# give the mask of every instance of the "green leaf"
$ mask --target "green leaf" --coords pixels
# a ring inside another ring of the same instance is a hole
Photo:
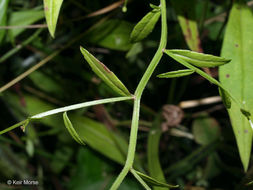
[[[44,12],[39,10],[30,10],[26,11],[22,11],[14,12],[10,15],[9,25],[12,26],[24,26],[32,24],[40,20],[44,17]],[[13,39],[24,31],[25,31],[25,28],[16,28],[14,29],[10,29],[8,33],[9,33],[11,39],[13,40]]]
[[[219,138],[221,133],[219,125],[215,119],[211,118],[206,115],[201,115],[200,117],[194,120],[192,129],[195,141],[199,144],[203,145],[207,145],[214,142],[215,141]]]
[[[143,180],[152,185],[162,187],[173,188],[177,188],[180,186],[178,185],[171,185],[164,183],[161,182],[156,180],[156,179],[153,178],[147,175],[142,173],[135,170],[135,171]]]
[[[252,94],[253,85],[252,80],[253,82],[253,57],[251,56],[253,48],[252,33],[253,35],[253,15],[251,9],[247,5],[239,3],[234,3],[232,9],[230,13],[228,22],[223,43],[221,55],[228,58],[233,59],[229,65],[222,66],[219,71],[219,77],[221,82],[224,87],[230,90],[230,92],[234,97],[242,102],[246,109],[240,107],[232,102],[231,108],[228,111],[239,150],[240,155],[245,171],[247,170],[250,158],[252,142],[252,130],[248,119],[253,119],[247,110],[253,110],[253,92]]]
[[[44,0],[44,9],[46,20],[48,27],[50,33],[53,38],[54,38],[55,32],[56,27],[59,14],[60,10],[63,0]]]
[[[185,70],[181,70],[173,71],[157,75],[157,77],[162,78],[173,78],[185,76],[190,75],[196,71],[189,69],[183,69]]]
[[[6,16],[8,5],[9,0],[1,0],[0,5],[0,26],[5,26],[6,24],[7,16]],[[5,33],[6,30],[2,29],[0,29],[0,45],[4,37]]]
[[[89,31],[85,38],[85,40],[91,43],[107,48],[120,51],[127,51],[131,48],[133,44],[131,43],[130,42],[129,37],[131,33],[132,29],[134,25],[131,23],[123,20],[115,19],[110,19],[100,24],[95,28],[93,30]]]
[[[231,100],[227,92],[221,88],[219,86],[218,90],[219,88],[219,93],[222,99],[223,103],[227,109],[230,109],[231,107]]]
[[[186,42],[189,48],[194,51],[199,52],[203,52],[201,45],[201,43],[198,30],[196,15],[196,10],[195,10],[197,2],[195,1],[197,0],[186,0],[188,1],[182,0],[172,0],[171,2],[176,11],[177,17],[184,36]]]
[[[229,63],[231,60],[216,56],[212,56],[214,55],[200,53],[188,50],[184,50],[175,49],[171,50],[165,50],[168,51],[181,59],[182,59],[191,64],[198,67],[214,67],[223,65]]]
[[[68,131],[71,135],[75,141],[82,145],[85,145],[84,141],[80,138],[78,134],[74,128],[71,122],[68,117],[66,112],[64,112],[63,117],[64,123]]]
[[[158,118],[154,121],[153,126],[154,127],[150,130],[148,138],[148,143],[147,147],[148,147],[147,151],[148,163],[148,169],[150,176],[164,183],[166,183],[165,177],[162,170],[159,158],[159,150],[160,138],[162,134],[161,128],[160,127],[161,123],[160,118]],[[168,188],[157,187],[154,187],[154,190],[163,190]]]
[[[91,54],[85,49],[81,47],[80,48],[80,49],[84,57],[91,67],[94,72],[109,86],[116,92],[123,96],[129,96],[130,94],[129,92],[122,82],[117,78],[115,74],[111,71],[102,63]]]
[[[130,41],[133,43],[140,41],[147,37],[153,30],[157,22],[160,17],[161,13],[160,9],[154,9],[151,11],[142,18],[137,24],[134,28],[132,32],[130,37]]]
[[[72,121],[73,123],[76,127],[75,128],[81,138],[82,139],[90,146],[97,151],[109,158],[123,165],[125,163],[126,155],[119,148],[112,134],[113,132],[108,130],[105,126],[100,123],[99,123],[88,118],[75,115],[72,115]],[[118,135],[118,140],[117,138],[118,142],[120,137],[122,141],[126,141],[123,138]]]

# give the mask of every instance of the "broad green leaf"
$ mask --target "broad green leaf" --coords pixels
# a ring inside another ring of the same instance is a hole
[[[46,20],[48,27],[50,33],[53,38],[54,38],[55,32],[56,27],[59,14],[62,4],[63,0],[44,0],[44,9]]]
[[[194,120],[192,129],[195,141],[199,144],[203,145],[207,145],[214,142],[215,141],[219,138],[221,133],[219,125],[215,119],[211,118],[206,115],[202,115],[198,118],[197,118]]]
[[[123,84],[116,76],[113,72],[109,70],[106,66],[97,59],[85,49],[81,47],[80,48],[80,49],[84,57],[89,64],[93,71],[109,86],[116,92],[123,96],[129,96],[130,94],[126,87]]]
[[[161,13],[160,9],[154,9],[151,11],[142,18],[137,24],[134,28],[132,32],[130,37],[130,41],[133,43],[140,41],[147,37],[153,30],[157,22],[160,17]]]
[[[190,75],[196,71],[189,69],[183,69],[185,70],[181,70],[173,71],[157,75],[157,77],[162,78],[173,78],[185,76]]]
[[[219,87],[218,90],[219,88],[219,93],[222,99],[223,103],[227,109],[230,109],[231,107],[231,100],[229,96],[226,91]]]
[[[201,43],[198,30],[196,14],[195,12],[196,4],[197,4],[196,0],[171,0],[172,4],[175,9],[179,23],[181,28],[186,42],[189,48],[194,51],[199,52],[203,52],[201,45]]]
[[[152,185],[162,187],[173,188],[177,188],[180,186],[178,185],[170,185],[159,181],[147,175],[142,173],[135,170],[135,171],[143,180]]]
[[[153,128],[150,130],[148,138],[148,143],[147,147],[148,147],[147,151],[148,163],[148,169],[150,176],[164,183],[166,183],[165,177],[162,170],[159,158],[159,150],[160,138],[162,133],[160,127],[160,119],[158,118],[154,121]],[[168,188],[158,187],[154,187],[153,186],[154,190],[164,190]]]
[[[252,80],[253,82],[253,57],[251,56],[253,48],[253,42],[252,38],[253,30],[253,15],[251,9],[244,4],[238,3],[234,3],[232,9],[230,13],[228,22],[223,43],[221,55],[228,58],[232,59],[231,63],[227,65],[221,67],[219,71],[219,77],[222,84],[225,88],[229,89],[231,93],[235,98],[239,100],[245,105],[245,109],[241,109],[240,112],[240,107],[232,102],[231,108],[228,111],[237,143],[239,150],[240,155],[245,171],[247,170],[249,162],[251,152],[252,138],[252,130],[249,122],[245,116],[241,112],[241,111],[252,120],[252,116],[250,116],[249,112],[243,112],[244,110],[253,110],[253,92],[252,94],[253,85]]]
[[[174,50],[166,50],[178,57],[195,66],[200,67],[215,67],[223,65],[228,63],[232,60],[229,59],[226,59],[221,57],[215,56],[209,54],[205,54],[192,51],[186,50],[172,49]]]
[[[133,44],[131,43],[130,42],[129,37],[131,33],[132,29],[134,25],[131,23],[123,20],[115,19],[110,19],[97,26],[97,27],[90,31],[88,33],[85,38],[86,41],[107,48],[120,51],[127,51],[131,48]]]
[[[67,113],[66,111],[63,115],[63,117],[64,123],[68,131],[75,141],[82,145],[85,145],[84,141],[81,139],[76,131],[73,126],[67,115]]]
[[[44,17],[44,12],[39,10],[29,10],[27,11],[20,11],[11,13],[9,23],[10,26],[24,26],[32,24],[40,20]],[[13,41],[13,39],[24,31],[25,31],[25,28],[16,28],[14,29],[10,29],[9,32],[10,37]]]
[[[7,12],[8,4],[9,0],[1,0],[0,3],[0,26],[5,26],[6,24]],[[4,37],[5,33],[6,30],[4,29],[0,29],[0,45]]]
[[[87,118],[78,116],[74,114],[71,118],[72,122],[75,127],[75,128],[81,139],[82,139],[90,146],[107,157],[121,164],[124,164],[125,162],[126,155],[122,152],[120,150],[111,133],[113,133],[111,131],[107,130],[105,126],[99,123]]]

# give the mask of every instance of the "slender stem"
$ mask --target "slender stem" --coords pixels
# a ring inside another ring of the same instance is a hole
[[[131,171],[131,172],[134,176],[142,185],[146,190],[151,190],[151,189],[139,175],[138,175],[134,169],[129,170]]]
[[[132,99],[134,98],[131,96],[127,96],[129,97],[121,97],[111,98],[99,100],[92,101],[76,104],[68,106],[55,109],[38,114],[31,117],[30,119],[38,119],[42,118],[59,113],[82,108],[95,105],[108,103],[122,101]]]
[[[24,120],[8,128],[1,131],[0,130],[0,135],[1,135],[16,128],[26,124],[30,121],[26,119],[27,120]]]
[[[0,58],[0,63],[4,62],[6,60],[13,55],[23,48],[25,46],[33,41],[43,30],[42,28],[40,29],[39,29],[31,36],[23,42],[22,43],[18,45],[14,48],[9,51]]]
[[[200,69],[190,64],[182,59],[181,59],[177,57],[167,50],[165,50],[166,54],[173,58],[173,59],[177,61],[186,67],[193,70],[200,75],[212,83],[223,89],[223,90],[227,92],[227,93],[230,97],[235,102],[237,103],[239,107],[244,108],[245,106],[236,98],[217,80],[206,73]]]
[[[164,0],[160,0],[161,4],[161,19],[162,25],[161,38],[158,50],[156,52],[150,64],[144,74],[136,89],[135,94],[134,106],[133,111],[132,122],[130,136],[128,152],[126,162],[124,167],[119,175],[113,184],[111,188],[111,190],[116,190],[120,185],[127,174],[132,167],[134,160],[137,138],[139,119],[140,104],[141,96],[152,74],[159,62],[163,54],[163,50],[166,46],[167,42],[167,33],[166,12],[166,1]]]

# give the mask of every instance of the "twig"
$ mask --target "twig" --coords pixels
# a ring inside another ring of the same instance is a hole
[[[224,12],[220,14],[215,16],[208,19],[204,22],[204,25],[208,25],[216,21],[223,22],[225,20],[225,16],[228,14],[225,12]],[[247,5],[249,6],[253,6],[253,0],[252,0],[248,2]]]
[[[84,19],[93,17],[101,15],[109,12],[117,8],[123,4],[124,2],[124,0],[120,0],[120,1],[114,3],[110,5],[96,11],[84,16],[71,20],[74,21],[79,21]]]
[[[37,24],[33,25],[20,25],[6,26],[0,26],[0,30],[3,29],[1,30],[6,29],[16,29],[23,28],[30,29],[43,28],[47,28],[47,24]]]
[[[219,96],[213,96],[215,97],[211,97],[195,100],[193,100],[183,101],[179,103],[179,107],[181,107],[183,109],[195,107],[205,105],[221,102],[221,97]]]

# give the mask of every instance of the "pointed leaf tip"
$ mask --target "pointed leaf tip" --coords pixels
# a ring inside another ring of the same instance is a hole
[[[227,109],[230,109],[231,107],[231,100],[227,92],[221,88],[219,86],[218,90],[219,88],[219,93],[222,99],[223,103]]]
[[[178,185],[172,185],[161,182],[149,176],[138,171],[134,170],[142,179],[148,183],[149,183],[154,186],[162,187],[173,188],[177,188],[180,186]]]
[[[133,43],[139,42],[140,41],[147,37],[153,30],[156,24],[160,17],[161,13],[160,8],[157,8],[157,6],[152,5],[154,9],[147,14],[137,23],[132,32],[130,37],[130,41]]]
[[[223,65],[228,63],[232,60],[224,58],[208,54],[200,53],[194,51],[186,50],[174,49],[172,50],[166,50],[165,53],[167,52],[171,53],[177,57],[184,60],[189,63],[195,66],[200,67],[215,67]]]
[[[162,78],[172,78],[181,77],[193,74],[195,71],[190,69],[186,69],[182,70],[173,71],[165,73],[164,73],[157,75],[157,77]]]
[[[84,141],[82,140],[74,128],[71,122],[68,117],[66,112],[64,112],[63,117],[64,122],[65,126],[72,137],[75,141],[82,145],[85,145]]]
[[[44,0],[44,9],[46,20],[48,27],[48,29],[52,37],[54,38],[55,34],[55,31],[58,19],[59,14],[62,4],[63,0]]]
[[[127,88],[124,85],[117,77],[114,73],[101,62],[97,59],[85,49],[81,47],[80,48],[81,52],[88,63],[92,69],[107,85],[111,87],[114,91],[123,96],[127,96],[131,95]]]

